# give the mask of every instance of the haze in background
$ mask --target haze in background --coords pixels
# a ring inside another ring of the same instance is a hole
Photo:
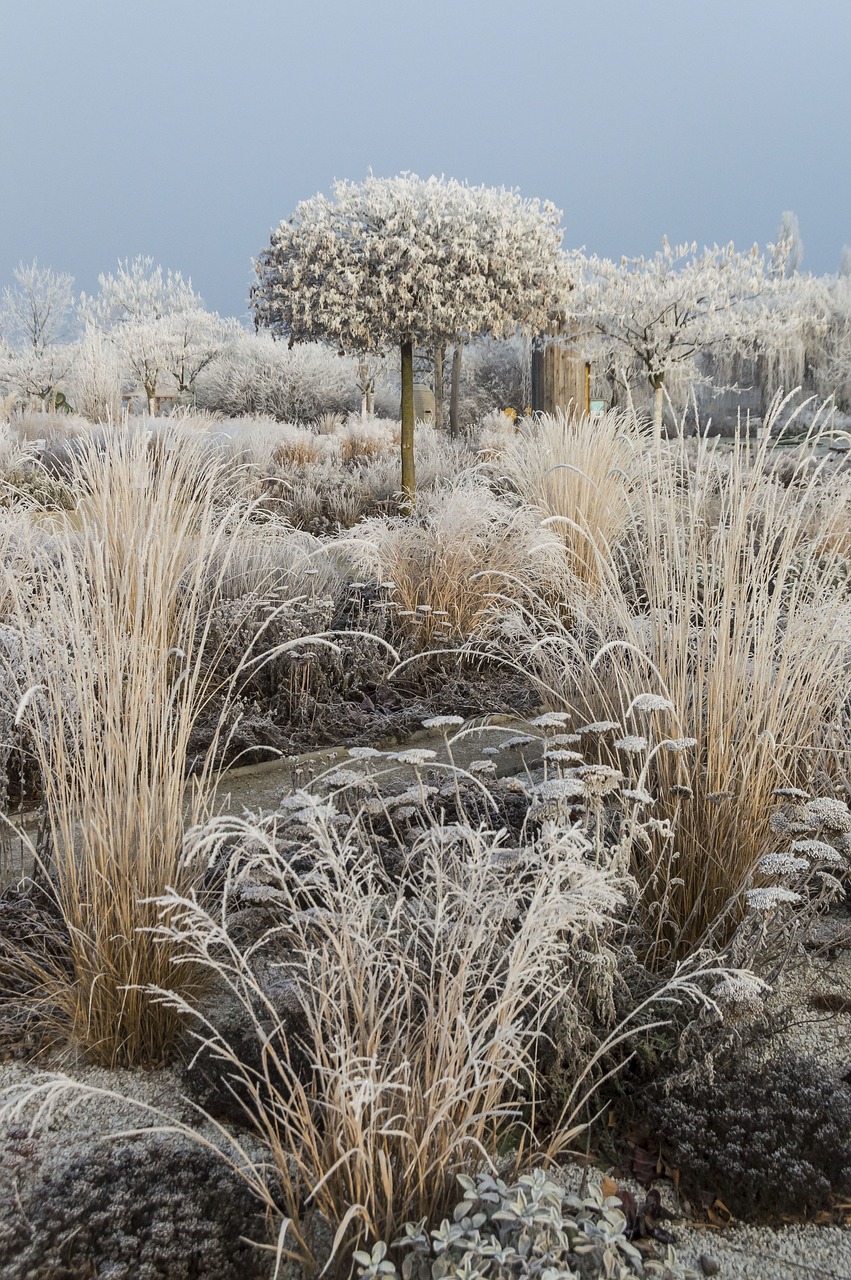
[[[787,0],[589,0],[581,6],[569,0],[430,0],[426,3],[260,0],[0,0],[4,102],[0,123],[0,287],[20,260],[73,273],[78,289],[95,290],[98,273],[139,252],[189,275],[210,309],[245,315],[253,257],[298,201],[342,178],[362,179],[369,167],[384,177],[405,170],[518,188],[563,207],[569,243],[608,256],[654,252],[664,233],[675,241],[763,243],[774,237],[782,210],[797,212],[805,251],[804,270],[834,272],[851,233],[851,6],[841,0],[817,0],[804,8]]]

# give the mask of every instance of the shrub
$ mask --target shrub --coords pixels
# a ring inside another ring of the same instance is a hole
[[[792,1058],[766,1063],[741,1060],[712,1079],[705,1076],[668,1094],[663,1086],[652,1087],[643,1103],[643,1116],[654,1138],[680,1170],[681,1186],[696,1199],[717,1196],[737,1217],[800,1215],[827,1207],[833,1195],[851,1193],[851,1090],[813,1060]]]
[[[315,422],[323,413],[348,413],[360,406],[360,394],[356,385],[357,365],[352,358],[339,356],[334,348],[318,343],[297,344],[291,347],[264,334],[246,335],[227,346],[222,356],[199,377],[196,389],[196,401],[199,407],[232,417],[267,415],[284,422],[297,423]]]
[[[538,1169],[509,1186],[499,1178],[459,1176],[464,1195],[449,1219],[429,1231],[423,1222],[405,1224],[405,1235],[395,1243],[395,1253],[402,1253],[401,1274],[405,1280],[465,1280],[472,1274],[483,1278],[511,1276],[524,1280],[549,1274],[629,1280],[647,1274],[642,1253],[630,1242],[628,1221],[616,1196],[604,1197],[596,1187],[582,1197],[569,1193]],[[387,1245],[382,1241],[369,1252],[356,1253],[360,1280],[399,1280],[399,1272],[388,1256]],[[672,1266],[657,1269],[671,1279],[684,1273]]]

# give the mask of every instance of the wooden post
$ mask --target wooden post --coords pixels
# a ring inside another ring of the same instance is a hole
[[[409,510],[413,507],[415,498],[414,429],[413,353],[413,344],[411,340],[401,342],[401,484],[405,506]]]
[[[445,350],[445,344],[438,344],[434,350],[434,423],[436,430],[442,432],[445,424],[444,419],[443,365]]]
[[[571,344],[569,335],[556,332],[538,338],[534,341],[532,351],[532,411],[552,414],[558,411],[580,413],[590,411],[590,366],[582,357],[576,346]]]
[[[462,345],[460,341],[455,344],[452,363],[451,374],[450,407],[450,434],[453,439],[457,438],[459,431],[459,408],[462,353]]]

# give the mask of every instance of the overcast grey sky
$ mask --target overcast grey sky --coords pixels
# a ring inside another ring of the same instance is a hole
[[[88,292],[119,257],[145,253],[191,277],[209,306],[228,314],[245,314],[252,258],[296,203],[340,179],[411,171],[521,188],[522,194],[552,199],[563,210],[567,242],[610,256],[653,252],[661,239],[734,242],[741,247],[772,238],[785,208],[799,215],[807,270],[835,272],[843,243],[851,243],[851,4],[846,0],[703,0],[423,0],[312,0],[0,0],[3,106],[0,115],[0,285],[22,259],[70,272]]]

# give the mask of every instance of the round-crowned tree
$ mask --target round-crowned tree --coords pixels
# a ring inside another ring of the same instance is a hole
[[[401,353],[402,391],[401,488],[410,504],[415,491],[413,376],[413,345],[438,346],[487,334],[502,337],[515,332],[540,332],[561,318],[568,284],[562,247],[561,212],[549,203],[525,199],[512,189],[469,186],[457,181],[404,174],[387,180],[371,176],[361,183],[337,182],[331,199],[321,194],[299,204],[290,219],[280,224],[256,262],[257,282],[251,294],[257,324],[295,340],[333,338],[346,350],[367,351],[398,345]]]

